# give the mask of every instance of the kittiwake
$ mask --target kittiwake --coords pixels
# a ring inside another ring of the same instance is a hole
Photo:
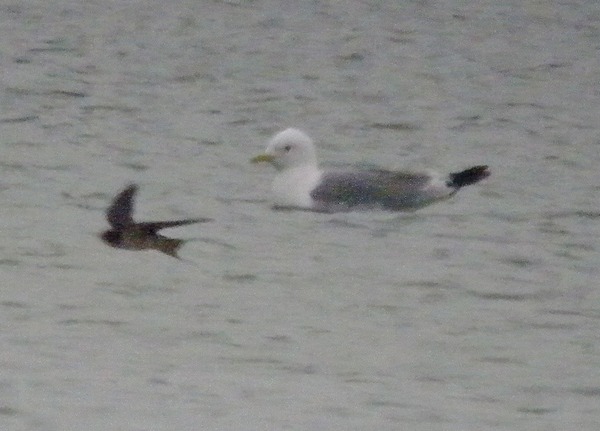
[[[431,172],[411,172],[384,170],[385,169],[325,171],[319,168],[314,144],[311,138],[299,129],[289,128],[278,133],[270,140],[264,153],[253,158],[252,162],[269,162],[276,168],[277,172],[272,185],[274,196],[274,207],[309,210],[328,213],[378,209],[392,211],[413,211],[438,201],[450,198],[462,187],[476,183],[490,175],[487,165],[480,165],[444,176]]]

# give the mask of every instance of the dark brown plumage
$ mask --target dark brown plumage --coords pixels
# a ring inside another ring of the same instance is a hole
[[[212,221],[208,218],[201,218],[170,221],[144,222],[136,223],[133,218],[133,211],[134,199],[138,186],[133,183],[116,196],[106,213],[107,219],[112,228],[102,233],[101,238],[104,242],[113,247],[130,250],[155,249],[178,259],[177,251],[186,240],[168,238],[157,233],[160,229],[196,223]]]

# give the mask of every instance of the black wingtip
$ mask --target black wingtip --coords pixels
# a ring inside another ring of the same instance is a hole
[[[478,182],[491,175],[487,165],[481,165],[479,166],[475,166],[466,170],[459,172],[450,174],[450,179],[448,185],[452,187],[459,188],[477,183]]]

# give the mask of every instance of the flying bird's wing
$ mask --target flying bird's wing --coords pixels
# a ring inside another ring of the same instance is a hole
[[[137,227],[147,232],[154,233],[162,229],[172,227],[196,223],[201,223],[211,221],[213,220],[209,218],[198,218],[196,219],[190,219],[171,221],[144,222],[135,224]]]
[[[122,191],[113,201],[106,213],[107,219],[111,226],[116,229],[121,229],[134,223],[133,218],[133,212],[134,196],[137,191],[137,185],[133,184]]]

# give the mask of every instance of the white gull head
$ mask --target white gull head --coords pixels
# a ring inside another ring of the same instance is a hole
[[[303,166],[308,166],[317,167],[317,161],[315,148],[312,139],[302,131],[294,128],[289,128],[277,134],[269,141],[265,154],[270,157],[270,161],[278,171]]]
[[[270,140],[264,153],[254,158],[253,162],[270,162],[278,171],[273,182],[274,204],[277,207],[311,208],[314,204],[310,193],[321,179],[321,172],[318,166],[315,147],[311,138],[299,129],[289,128],[278,133]]]

